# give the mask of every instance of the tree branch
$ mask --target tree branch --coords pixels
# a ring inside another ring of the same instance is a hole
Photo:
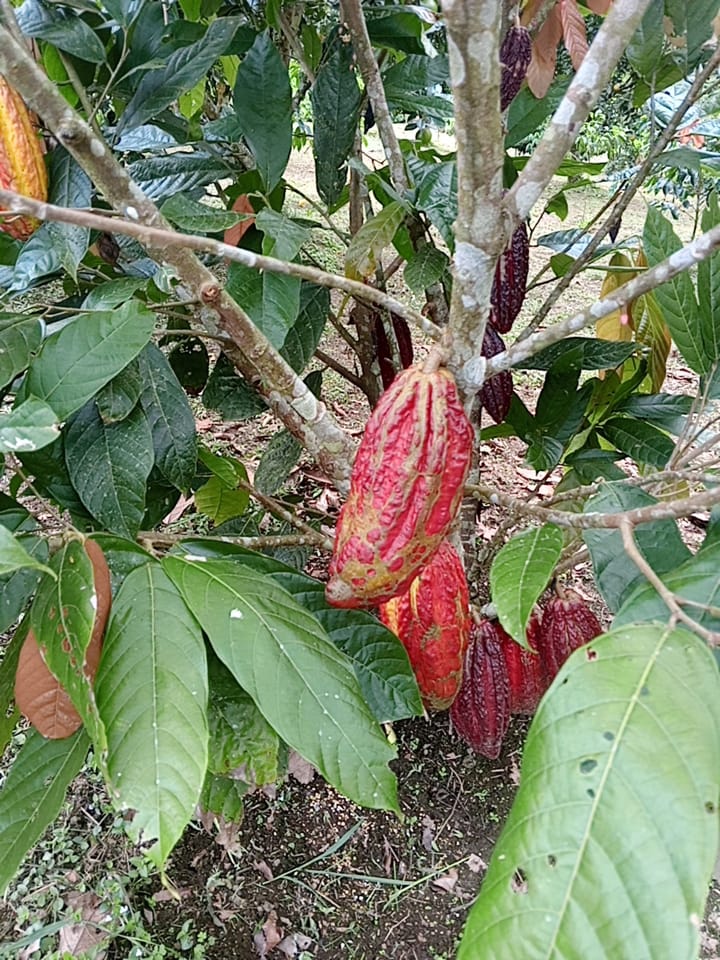
[[[237,346],[226,353],[247,379],[256,384],[272,410],[305,447],[340,488],[346,489],[355,445],[313,393],[254,325],[245,311],[223,290],[215,277],[186,246],[165,246],[148,237],[147,248],[149,255],[172,266],[192,296],[206,304],[200,318],[210,333],[227,333]],[[20,43],[16,41],[8,29],[0,25],[0,71],[30,107],[41,116],[59,142],[68,150],[88,174],[113,208],[145,228],[167,230],[168,225],[157,208],[133,181],[113,156],[109,146],[71,108]]]
[[[556,111],[543,137],[505,199],[506,209],[511,212],[516,224],[526,219],[548,185],[557,168],[574,142],[584,121],[608,82],[613,70],[640,23],[651,0],[615,0],[581,65]]]
[[[368,32],[360,0],[340,0],[341,15],[349,30],[353,44],[353,49],[365,86],[388,164],[391,180],[398,193],[403,194],[409,189],[409,183],[405,168],[404,159],[395,133],[386,99],[380,71],[376,60]]]
[[[508,350],[489,359],[486,366],[486,380],[500,371],[511,369],[515,364],[527,359],[544,348],[579,331],[688,269],[712,255],[720,246],[720,226],[716,226],[687,245],[657,265],[619,287],[607,297],[594,303],[579,313],[512,345]]]
[[[490,306],[490,296],[496,262],[510,235],[510,224],[506,222],[502,203],[503,183],[504,142],[500,111],[500,74],[499,51],[502,9],[502,0],[445,0],[443,7],[447,29],[451,84],[453,94],[457,145],[458,215],[455,225],[454,281],[448,329],[450,345],[449,365],[455,373],[461,392],[467,395],[476,391],[484,379],[485,361],[480,352]]]

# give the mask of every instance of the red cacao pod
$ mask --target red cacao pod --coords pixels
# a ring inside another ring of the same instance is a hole
[[[32,115],[17,92],[0,75],[0,187],[37,200],[46,201],[48,194],[47,174],[43,157],[44,146],[36,131]],[[4,232],[16,239],[25,241],[40,224],[36,219],[18,216],[0,219],[0,232]]]
[[[585,602],[573,591],[564,591],[563,596],[555,596],[545,606],[540,629],[537,636],[537,646],[548,686],[572,652],[599,636],[603,631],[598,619]]]
[[[504,38],[500,50],[501,72],[501,83],[500,94],[502,112],[508,107],[521,88],[529,67],[532,57],[532,41],[528,30],[519,24],[510,28]]]
[[[477,752],[491,759],[498,758],[510,717],[510,692],[508,675],[502,648],[502,629],[497,621],[484,620],[478,625],[473,624],[465,662],[462,684],[450,710],[451,723],[458,734]]]
[[[447,709],[456,697],[461,682],[464,657],[468,642],[471,624],[468,587],[462,562],[453,547],[446,541],[441,545],[428,564],[412,582],[408,592],[380,606],[380,618],[399,638],[407,651],[424,703],[429,709],[440,710]]]
[[[399,374],[380,399],[369,420],[352,469],[349,495],[338,519],[326,593],[328,601],[338,607],[356,607],[384,602],[407,591],[411,583],[445,539],[459,509],[471,456],[473,431],[460,402],[453,377],[445,368],[427,370],[416,364]]]
[[[509,245],[499,258],[496,268],[491,294],[491,311],[490,322],[500,334],[509,332],[522,307],[525,297],[529,267],[529,238],[526,225],[522,223],[514,232]]]
[[[508,675],[510,694],[510,709],[512,714],[534,714],[541,699],[548,686],[541,659],[537,651],[537,638],[540,627],[540,614],[536,610],[532,615],[527,628],[526,638],[532,649],[528,650],[523,648],[510,637],[498,623],[498,628],[502,641],[502,649]]]
[[[479,393],[481,407],[486,409],[491,418],[497,423],[503,422],[507,416],[511,402],[513,390],[513,379],[510,371],[502,371],[484,383]],[[481,355],[489,358],[506,350],[503,340],[492,326],[488,323],[485,333],[481,350]]]

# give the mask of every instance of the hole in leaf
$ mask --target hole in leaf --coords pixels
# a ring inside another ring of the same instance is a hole
[[[640,695],[643,696],[648,696],[650,693],[649,686],[645,685],[641,688]]]
[[[588,788],[586,792],[588,796],[592,799],[595,797],[595,793],[594,789],[590,788]]]
[[[514,872],[511,881],[511,889],[513,893],[520,894],[527,894],[528,890],[527,878],[523,870],[518,867]]]
[[[710,802],[706,802],[705,807],[706,811],[711,814],[714,814],[716,810],[715,804],[713,802],[709,801]]]
[[[610,731],[605,731],[603,734],[604,739],[611,742],[614,740],[614,734]]]
[[[586,656],[588,661],[592,661],[596,660],[598,655],[596,651],[590,648],[586,648]]]
[[[557,862],[556,858],[553,854],[548,854],[547,859],[548,865],[553,868],[556,866]]]
[[[592,758],[588,758],[581,761],[579,765],[579,769],[582,775],[586,775],[590,774],[597,766],[597,760]]]

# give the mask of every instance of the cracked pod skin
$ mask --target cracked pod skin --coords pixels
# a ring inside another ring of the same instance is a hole
[[[380,399],[369,420],[352,469],[349,494],[338,519],[326,593],[329,603],[339,607],[359,607],[383,603],[405,592],[445,539],[458,512],[471,459],[473,430],[463,410],[452,375],[444,367],[427,373],[421,365],[413,365],[399,374]]]
[[[484,620],[472,626],[469,646],[466,654],[462,684],[450,710],[451,721],[455,730],[474,751],[490,759],[496,759],[499,755],[511,715],[510,686],[502,648],[504,632],[497,621]]]
[[[0,187],[40,201],[46,201],[48,194],[47,174],[43,157],[44,149],[42,140],[38,137],[31,114],[17,92],[0,75]],[[5,232],[15,239],[23,241],[29,238],[41,222],[33,218],[17,216],[0,220],[0,232]]]
[[[407,651],[425,706],[432,710],[443,710],[449,707],[455,698],[461,685],[464,658],[469,638],[471,624],[468,587],[462,562],[454,549],[448,542],[444,542],[421,573],[411,584],[407,593],[395,598],[380,606],[381,621],[398,636]]]
[[[537,648],[545,674],[547,687],[551,683],[568,657],[577,649],[593,640],[603,632],[600,622],[584,601],[573,591],[567,589],[562,597],[556,596],[550,599],[544,609],[540,628],[537,637]]]

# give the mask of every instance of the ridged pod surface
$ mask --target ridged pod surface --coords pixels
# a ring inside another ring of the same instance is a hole
[[[45,202],[48,195],[47,174],[43,157],[44,148],[34,126],[32,115],[17,92],[0,75],[0,187]],[[35,218],[19,217],[0,219],[0,230],[19,240],[26,240],[40,224]]]
[[[477,752],[490,759],[498,758],[510,718],[510,692],[508,676],[502,649],[502,629],[497,621],[484,620],[478,625],[473,625],[465,663],[462,685],[450,709],[451,722],[458,734]]]
[[[484,383],[479,393],[481,407],[486,410],[492,419],[498,424],[503,422],[507,416],[510,408],[513,390],[513,379],[510,371],[502,371]],[[505,345],[501,337],[489,323],[485,331],[481,352],[482,356],[490,358],[504,351]]]
[[[338,519],[326,595],[329,602],[338,607],[356,607],[382,603],[405,592],[447,536],[459,508],[471,457],[473,430],[463,410],[452,375],[444,368],[427,371],[419,364],[402,371],[382,396],[368,422],[352,470],[349,494]]]
[[[468,587],[462,562],[454,549],[448,542],[443,542],[421,574],[411,583],[408,592],[379,606],[382,622],[397,635],[405,647],[426,707],[433,710],[447,709],[455,699],[462,679],[463,664],[471,627]]]
[[[490,322],[497,331],[503,334],[509,332],[522,307],[525,297],[529,267],[529,239],[526,225],[522,223],[514,232],[509,245],[501,255],[497,263],[491,294],[491,309]]]
[[[521,88],[529,67],[532,57],[532,43],[529,31],[521,25],[517,25],[510,28],[504,38],[500,50],[501,72],[501,86],[500,90],[501,104],[501,110],[506,110]]]
[[[574,591],[566,590],[563,595],[552,597],[544,608],[540,630],[537,635],[537,646],[548,686],[556,676],[563,664],[574,651],[594,639],[602,633],[602,627],[596,616],[584,601]]]
[[[537,639],[540,626],[540,614],[537,610],[532,613],[527,629],[526,638],[532,649],[531,651],[524,649],[511,638],[498,623],[497,628],[502,637],[502,649],[508,676],[510,695],[510,709],[512,714],[534,714],[541,699],[548,685],[540,656],[537,651]]]

